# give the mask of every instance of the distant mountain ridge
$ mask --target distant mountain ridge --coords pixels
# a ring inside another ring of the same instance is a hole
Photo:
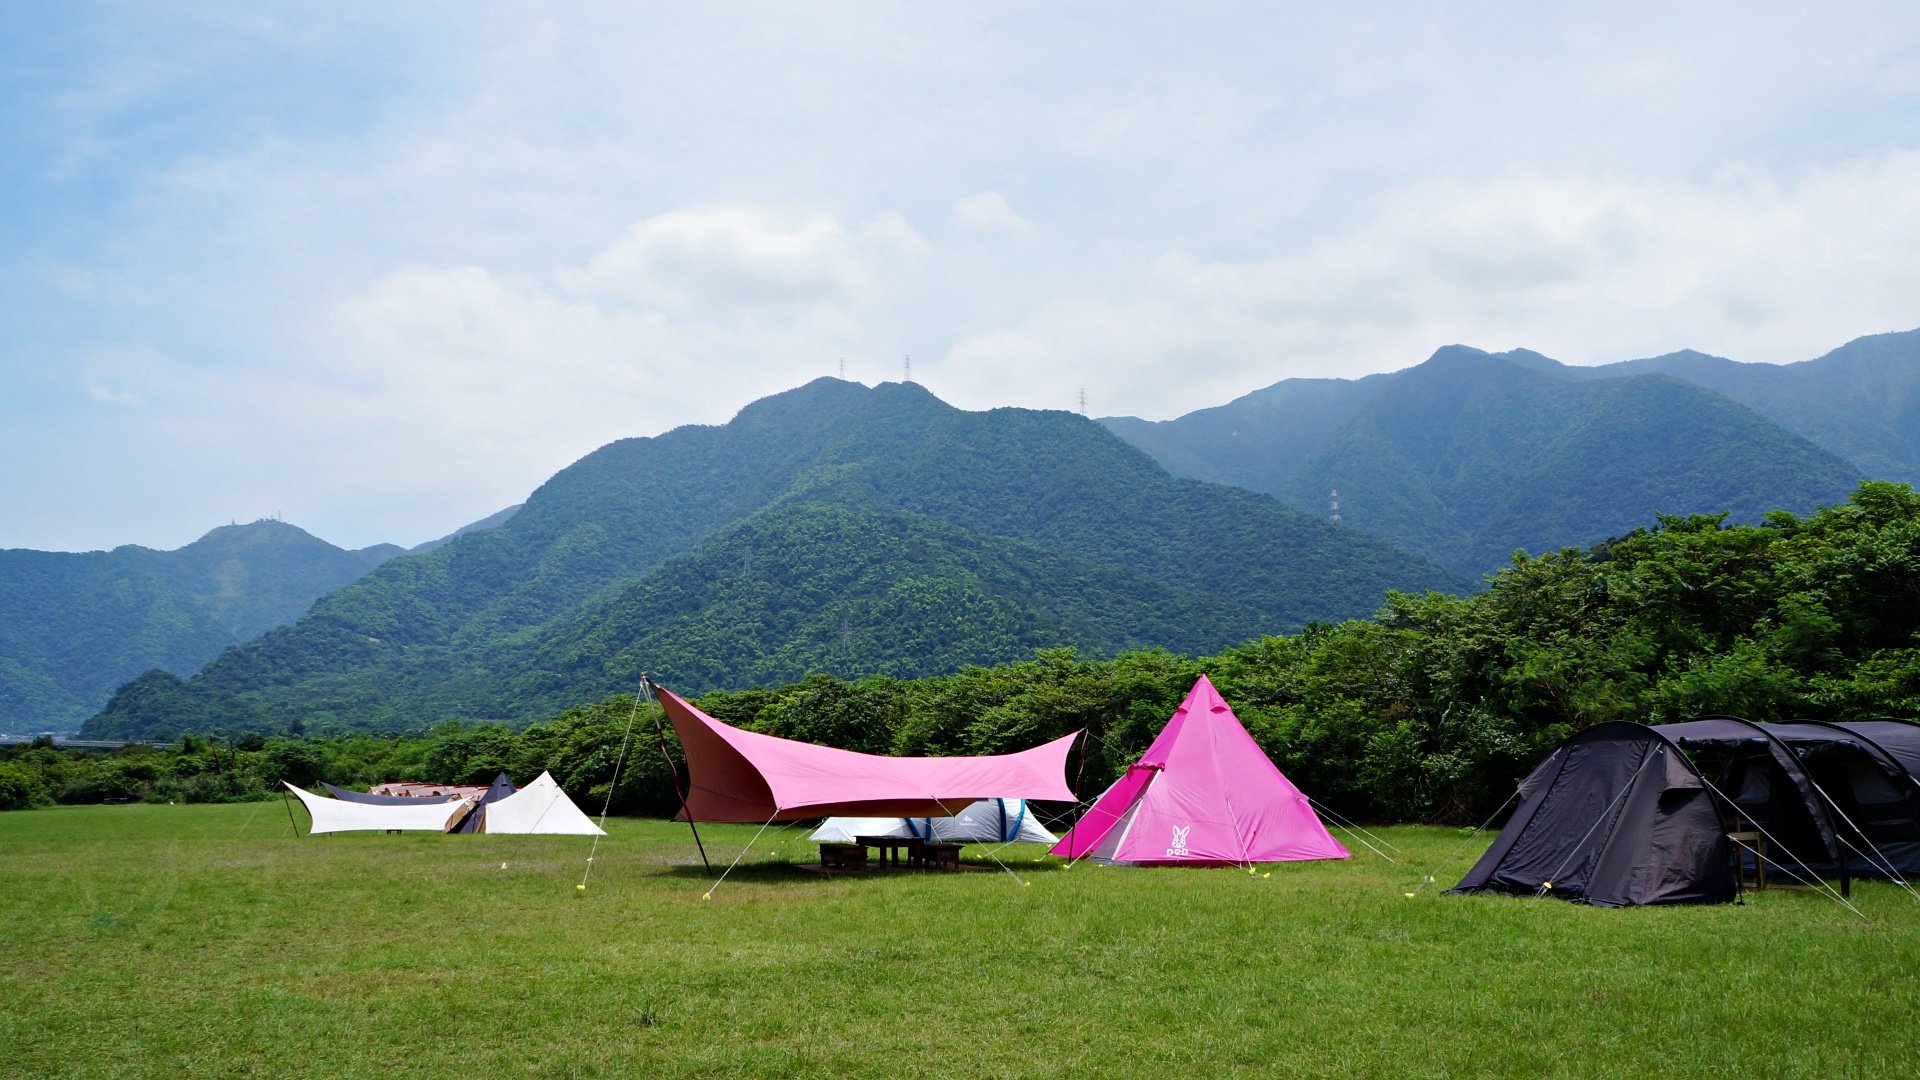
[[[657,437],[612,442],[553,476],[502,525],[390,563],[322,600],[300,621],[225,652],[189,681],[156,674],[131,683],[85,729],[93,735],[169,734],[183,725],[267,728],[410,727],[458,717],[526,722],[630,686],[642,670],[689,692],[797,678],[812,670],[915,675],[1024,656],[1037,645],[1076,644],[1097,652],[1153,644],[1195,651],[1377,609],[1386,589],[1465,588],[1464,580],[1378,541],[1327,524],[1254,492],[1179,480],[1098,425],[1071,413],[1004,409],[975,414],[953,408],[914,384],[862,385],[823,379],[748,405],[726,426],[686,426]]]
[[[1527,349],[1492,354],[1462,346],[1445,346],[1416,368],[1354,380],[1288,379],[1222,405],[1158,423],[1120,416],[1100,421],[1180,475],[1264,491],[1310,512],[1329,513],[1330,493],[1338,488],[1345,523],[1427,556],[1459,573],[1478,575],[1504,562],[1508,552],[1585,545],[1651,522],[1657,513],[1732,512],[1737,520],[1754,520],[1771,508],[1800,512],[1845,499],[1858,478],[1920,479],[1920,330],[1859,339],[1816,360],[1787,366],[1743,364],[1690,352],[1593,368],[1570,367]]]
[[[515,504],[464,526],[444,536],[421,543],[405,550],[405,554],[418,554],[438,549],[466,534],[495,528],[509,519],[521,509],[521,504]]]
[[[1664,374],[1687,381],[1729,397],[1862,468],[1871,477],[1920,485],[1920,329],[1860,337],[1816,359],[1787,364],[1745,363],[1688,351],[1594,367],[1565,369],[1569,377],[1594,379],[1645,373]]]
[[[403,550],[390,544],[345,551],[282,521],[264,520],[216,528],[184,547],[166,552],[128,544],[109,551],[80,553],[0,549],[0,731],[70,730],[105,704],[115,687],[153,667],[183,675],[195,671],[224,648],[294,619],[322,595],[357,578]]]

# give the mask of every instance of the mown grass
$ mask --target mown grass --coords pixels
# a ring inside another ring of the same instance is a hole
[[[1460,841],[1450,829],[1387,829],[1404,854],[1398,867],[1363,851],[1349,862],[1266,866],[1263,871],[1110,869],[1003,855],[1028,885],[1003,872],[823,879],[785,865],[813,856],[800,829],[762,838],[711,900],[685,825],[615,819],[583,894],[586,839],[382,834],[296,839],[279,803],[236,806],[129,806],[0,813],[0,1070],[10,1076],[728,1076],[1444,1076],[1912,1076],[1920,1059],[1920,902],[1886,884],[1855,889],[1864,920],[1812,892],[1767,892],[1745,906],[1600,911],[1553,901],[1403,895]],[[710,851],[738,852],[753,828],[704,827]],[[1479,853],[1482,836],[1443,867],[1443,888]]]

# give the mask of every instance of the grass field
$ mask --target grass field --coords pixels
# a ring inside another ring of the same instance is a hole
[[[1405,853],[1398,867],[1364,851],[1348,862],[1262,866],[1262,872],[1107,868],[1002,854],[1027,884],[1002,871],[825,879],[787,866],[812,859],[801,829],[764,837],[711,899],[685,827],[657,821],[611,820],[586,892],[579,892],[587,839],[393,834],[295,838],[280,803],[227,806],[125,806],[0,813],[0,1070],[8,1076],[1220,1076],[1916,1076],[1920,1061],[1920,902],[1888,884],[1855,888],[1864,919],[1813,892],[1769,891],[1745,906],[1603,910],[1552,901],[1444,897],[1414,884],[1460,843],[1455,831],[1405,827],[1384,832]],[[753,828],[707,827],[708,849],[736,853]],[[1440,888],[1454,881],[1487,841],[1479,836],[1442,867]]]

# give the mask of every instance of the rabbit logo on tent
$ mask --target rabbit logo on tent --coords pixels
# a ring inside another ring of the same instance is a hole
[[[1189,853],[1187,846],[1187,837],[1192,827],[1190,824],[1185,826],[1172,826],[1171,844],[1166,853],[1168,857],[1187,857]]]

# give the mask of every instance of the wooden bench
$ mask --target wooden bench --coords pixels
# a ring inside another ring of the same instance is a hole
[[[856,870],[864,872],[868,869],[868,851],[864,845],[841,843],[820,843],[820,863],[823,868],[839,870]]]
[[[925,866],[930,869],[942,869],[959,870],[959,855],[962,845],[957,843],[927,841],[922,844],[922,854]]]

